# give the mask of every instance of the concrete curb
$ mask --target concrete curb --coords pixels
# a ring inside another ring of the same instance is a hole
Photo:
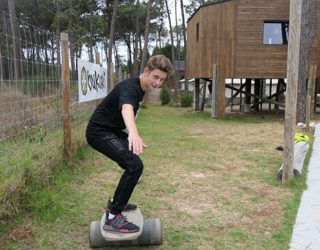
[[[307,189],[303,192],[294,227],[291,241],[290,246],[290,250],[320,250],[320,124],[315,125],[315,138],[313,146],[313,151],[309,163],[307,177]]]

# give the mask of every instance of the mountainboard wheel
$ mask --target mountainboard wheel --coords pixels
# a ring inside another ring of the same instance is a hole
[[[93,221],[90,223],[89,234],[89,243],[91,248],[100,248],[104,246],[105,244],[105,240],[102,236],[100,226],[100,221]]]
[[[142,234],[138,239],[138,245],[158,245],[162,244],[162,230],[161,223],[159,218],[150,218],[148,219],[144,219],[144,226]]]

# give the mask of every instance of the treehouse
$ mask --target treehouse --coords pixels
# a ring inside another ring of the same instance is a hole
[[[279,107],[278,98],[285,90],[285,80],[287,72],[287,59],[289,24],[289,0],[225,0],[220,2],[205,4],[199,7],[187,22],[187,47],[186,74],[187,78],[203,79],[210,82],[214,75],[218,76],[219,84],[223,83],[219,93],[224,96],[219,99],[221,103],[225,104],[225,95],[223,91],[227,88],[234,90],[233,98],[237,95],[244,95],[246,104],[251,105],[251,109],[265,101]],[[316,32],[311,45],[309,64],[315,66],[313,72],[314,82],[319,75],[320,60],[319,51],[320,32]],[[229,79],[241,79],[239,89],[232,87]],[[320,26],[320,0],[317,0],[317,30]],[[270,79],[279,79],[276,92],[272,93],[272,86],[274,82]],[[261,87],[270,84],[268,93],[262,94]],[[251,101],[254,97],[256,103],[252,105]],[[224,114],[224,108],[220,109],[220,113]],[[213,69],[214,64],[217,68],[216,73]]]

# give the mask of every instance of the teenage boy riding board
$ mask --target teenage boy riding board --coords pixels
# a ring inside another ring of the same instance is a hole
[[[114,194],[113,198],[109,199],[106,214],[106,220],[103,228],[107,231],[115,231],[123,233],[130,233],[139,231],[139,227],[129,221],[122,215],[122,211],[136,209],[137,205],[127,204],[143,170],[143,163],[139,157],[146,145],[140,136],[136,125],[135,118],[139,109],[146,90],[160,87],[168,76],[173,73],[173,67],[169,59],[162,55],[158,55],[150,58],[142,74],[138,77],[129,78],[117,84],[113,90],[107,95],[97,107],[89,121],[86,132],[86,137],[89,145],[115,162],[124,170]]]

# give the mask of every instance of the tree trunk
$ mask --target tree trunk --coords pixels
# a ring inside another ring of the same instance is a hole
[[[2,84],[4,79],[3,70],[3,59],[2,55],[1,46],[0,47],[0,84]]]
[[[182,22],[183,35],[184,43],[184,49],[185,59],[186,61],[187,47],[186,30],[185,23],[184,13],[184,9],[183,0],[180,0],[181,4],[181,8]],[[188,83],[187,79],[185,79],[185,91],[188,92],[189,90]]]
[[[301,35],[301,39],[300,44],[301,44],[301,48],[299,52],[300,56],[299,71],[300,72],[298,81],[297,100],[296,122],[299,123],[299,122],[306,123],[306,105],[307,87],[307,83],[309,60],[309,54],[311,46],[316,30],[316,24],[317,20],[316,15],[316,0],[303,0],[302,5]]]
[[[171,43],[171,53],[172,63],[174,63],[175,57],[174,48],[174,44],[173,31],[171,22],[170,11],[168,5],[168,0],[165,0],[167,14],[168,16],[169,28]]]
[[[161,36],[161,32],[163,28],[163,23],[162,23],[159,30],[158,29],[158,34],[159,48],[160,50],[162,47],[162,46],[161,39],[162,41]]]
[[[119,0],[114,0],[113,11],[111,23],[109,40],[108,51],[108,58],[107,62],[108,78],[107,76],[108,85],[110,86],[110,90],[114,87],[114,83],[110,82],[112,81],[112,49],[114,41],[114,34],[116,17]]]
[[[116,78],[117,80],[116,81],[118,82],[123,79],[120,78],[120,69],[121,71],[120,66],[119,58],[118,49],[116,45],[114,46],[115,62],[115,66]]]
[[[61,64],[60,59],[61,61],[60,56],[60,36],[61,30],[60,23],[59,20],[56,24],[56,41],[57,57],[57,64],[59,65]],[[60,0],[57,0],[56,2],[57,12],[57,16],[60,12]]]
[[[77,74],[75,64],[75,56],[73,40],[71,37],[69,41],[70,55],[71,71],[72,72],[71,76],[73,80],[77,78]]]
[[[148,44],[149,36],[150,22],[151,8],[152,4],[152,0],[148,0],[147,10],[146,27],[145,29],[144,44],[142,56],[140,71],[142,72],[147,62],[147,56]]]
[[[178,27],[178,23],[177,8],[177,0],[175,0],[175,14],[176,30],[176,40],[177,42],[176,46],[177,56],[177,60],[180,61],[180,41]],[[179,65],[178,66],[179,68]]]
[[[96,63],[95,58],[94,47],[92,42],[90,40],[89,45],[89,62],[94,63]],[[94,34],[93,28],[93,24],[94,26],[92,19],[90,19],[90,36],[93,37],[93,32]]]
[[[10,20],[11,30],[12,34],[13,50],[13,56],[14,74],[14,78],[16,81],[21,79],[21,68],[22,70],[21,63],[21,52],[20,39],[20,35],[18,26],[18,22],[16,12],[16,4],[15,0],[8,0],[8,4]]]
[[[168,5],[168,1],[166,0],[165,1],[167,14],[168,16],[169,26],[171,42],[171,55],[173,66],[175,63],[175,59],[174,46],[174,42],[172,26],[171,21],[170,13]],[[174,93],[176,97],[178,93],[178,90],[176,74],[175,74],[173,78],[174,84],[173,82],[174,88]]]
[[[69,37],[69,46],[70,54],[71,72],[71,79],[76,79],[77,75],[76,77],[75,62],[74,44],[74,36],[73,32],[70,32]],[[75,25],[73,21],[74,14],[75,12],[73,8],[72,2],[69,0],[68,4],[70,16],[69,20],[68,25],[69,30],[73,30],[73,26]]]
[[[138,37],[139,51],[139,59],[142,60],[143,49],[142,42],[142,37],[140,34]]]
[[[132,53],[131,42],[131,38],[129,34],[129,39],[125,39],[125,42],[127,46],[127,52],[128,50],[127,57],[127,64],[128,72],[131,76],[133,74],[132,65],[132,59],[131,55]]]
[[[134,68],[133,73],[135,76],[139,75],[139,66],[138,59],[139,47],[138,49],[139,44],[138,43],[140,31],[139,26],[139,14],[138,14],[140,3],[139,5],[139,0],[137,1],[137,5],[136,20],[135,19],[136,27],[135,42],[134,47]]]

